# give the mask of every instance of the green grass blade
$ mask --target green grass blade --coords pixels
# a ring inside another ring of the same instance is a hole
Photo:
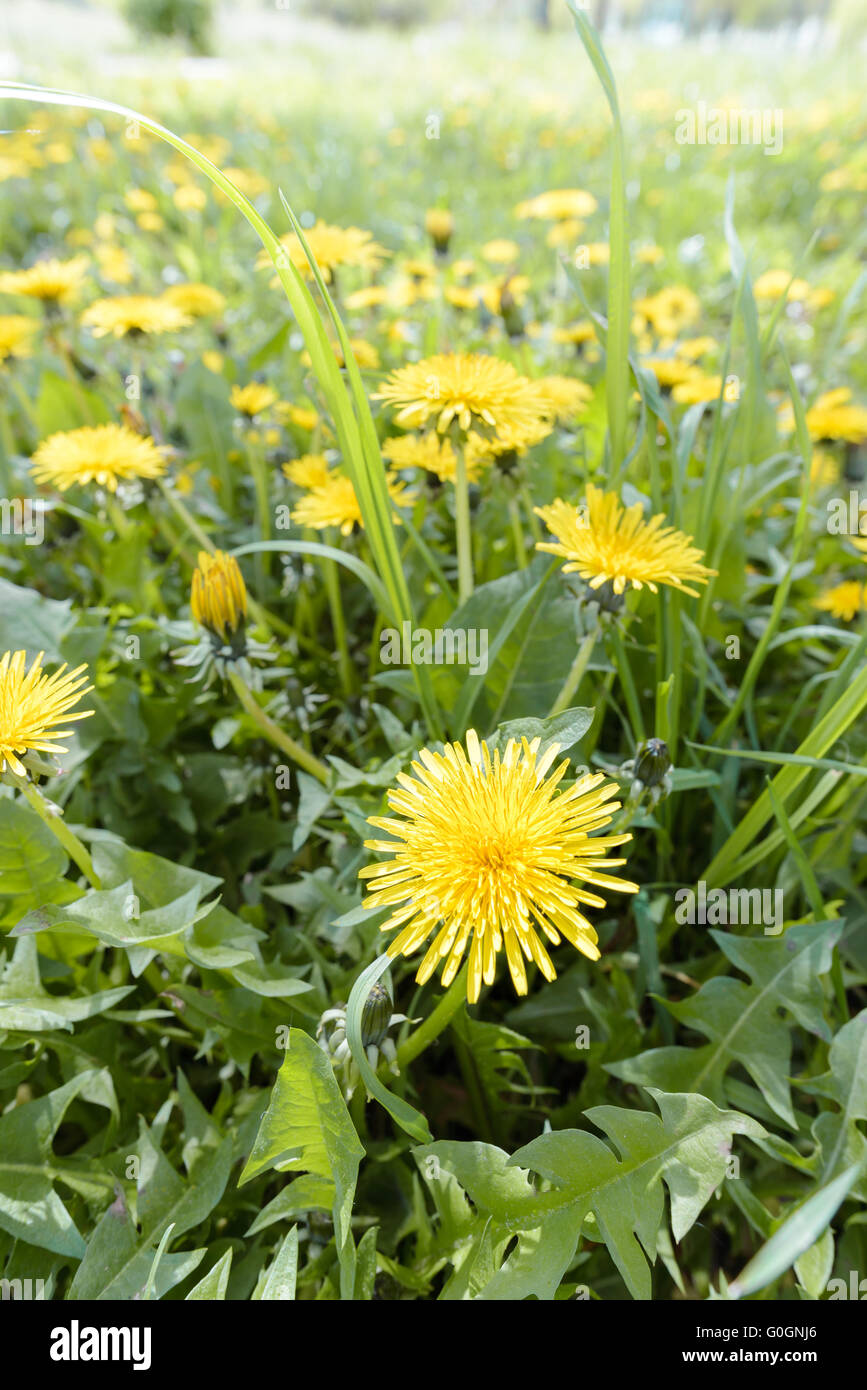
[[[612,487],[617,490],[626,453],[626,432],[630,394],[629,369],[629,339],[631,319],[630,274],[623,129],[615,80],[597,32],[583,9],[573,0],[567,0],[577,31],[604,91],[610,108],[613,122],[611,188],[609,218],[608,316],[606,354],[606,394]]]

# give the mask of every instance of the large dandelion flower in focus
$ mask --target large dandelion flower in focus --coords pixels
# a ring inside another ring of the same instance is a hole
[[[591,833],[609,824],[621,803],[610,800],[619,790],[600,773],[586,775],[565,791],[557,789],[570,763],[567,758],[551,772],[560,747],[554,743],[540,756],[540,739],[508,742],[505,752],[492,755],[471,729],[463,745],[448,744],[443,754],[422,750],[410,776],[402,774],[388,797],[389,807],[403,818],[370,818],[370,824],[395,838],[365,842],[368,848],[395,856],[391,862],[370,865],[359,872],[369,883],[368,908],[394,908],[381,930],[401,929],[388,948],[390,956],[413,954],[435,933],[415,977],[423,984],[442,963],[442,985],[450,985],[469,946],[468,1000],[475,1003],[482,985],[494,982],[498,954],[504,950],[516,993],[527,994],[526,960],[535,962],[549,982],[557,976],[542,937],[557,946],[563,937],[592,960],[598,959],[597,933],[580,908],[605,906],[605,900],[579,884],[636,893],[639,886],[603,872],[626,861],[606,858],[606,850],[630,841],[630,833],[591,838]]]
[[[704,551],[691,545],[691,537],[664,524],[664,514],[658,514],[645,523],[640,502],[624,509],[616,493],[603,491],[588,483],[586,510],[558,499],[550,506],[534,509],[557,538],[556,543],[538,543],[536,549],[565,558],[564,573],[577,572],[594,590],[609,582],[615,594],[621,595],[630,584],[637,589],[647,586],[654,594],[661,583],[696,597],[696,591],[685,582],[706,583],[708,577],[716,573],[702,565]]]
[[[464,432],[475,426],[493,429],[532,429],[539,419],[540,407],[532,383],[510,364],[495,357],[476,353],[446,353],[432,356],[393,371],[373,397],[399,408],[394,419],[408,429],[421,427],[433,417],[440,432],[444,432],[454,419]]]
[[[116,493],[118,483],[134,479],[154,479],[165,473],[166,463],[163,455],[151,438],[141,436],[125,426],[106,424],[94,427],[84,427],[51,435],[39,445],[31,461],[31,470],[37,482],[51,484],[62,492],[73,486],[94,483]]]
[[[44,653],[38,653],[27,672],[25,650],[7,651],[0,660],[0,774],[8,769],[17,776],[27,776],[27,769],[20,758],[30,752],[67,752],[66,748],[54,741],[65,733],[59,726],[93,714],[93,710],[70,712],[81,696],[92,688],[82,674],[87,668],[83,665],[68,673],[65,664],[50,677],[40,668]]]

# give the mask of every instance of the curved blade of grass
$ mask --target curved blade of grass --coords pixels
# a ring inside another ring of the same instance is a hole
[[[771,1238],[744,1268],[739,1277],[729,1285],[729,1296],[734,1299],[746,1297],[761,1290],[785,1273],[804,1252],[812,1246],[828,1226],[859,1175],[863,1165],[859,1163],[849,1167],[835,1179],[815,1193],[784,1221]]]
[[[370,990],[393,963],[387,952],[377,957],[357,978],[352,989],[346,1011],[346,1038],[367,1090],[388,1112],[399,1126],[417,1142],[423,1143],[432,1142],[432,1137],[426,1119],[407,1102],[389,1091],[379,1079],[370,1064],[362,1044],[361,1031],[362,1012]]]
[[[709,745],[686,740],[690,747],[719,756],[782,765],[794,765],[823,770],[832,770],[855,777],[867,778],[867,767],[838,760],[813,757],[754,749],[720,749]]]
[[[233,549],[227,553],[235,557],[260,551],[278,551],[308,555],[331,559],[350,571],[365,584],[383,615],[395,621],[390,599],[381,581],[371,568],[355,555],[318,542],[281,540],[249,543]]]
[[[602,86],[610,108],[613,122],[611,187],[609,217],[608,315],[606,357],[606,396],[611,464],[611,486],[617,490],[626,451],[626,428],[629,405],[629,337],[631,320],[629,258],[626,203],[624,139],[615,80],[603,49],[599,35],[577,0],[566,0],[579,36]]]

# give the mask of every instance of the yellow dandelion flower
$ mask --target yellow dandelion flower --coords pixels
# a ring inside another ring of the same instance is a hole
[[[506,264],[517,259],[520,253],[520,249],[517,243],[510,239],[497,238],[487,242],[481,249],[481,254],[484,259],[494,264]]]
[[[225,297],[218,291],[206,284],[195,282],[173,285],[163,293],[162,298],[192,318],[221,314],[225,306]]]
[[[559,424],[567,424],[583,411],[593,395],[592,388],[583,382],[563,375],[553,375],[534,380],[532,385],[540,404],[540,413],[550,418]]]
[[[133,212],[138,213],[155,211],[159,205],[157,199],[149,190],[138,188],[127,190],[124,196],[125,205]]]
[[[388,807],[402,817],[370,818],[369,824],[393,838],[365,841],[366,847],[395,858],[363,868],[359,876],[368,882],[367,907],[394,909],[380,930],[401,929],[388,948],[390,956],[412,955],[435,933],[415,977],[422,985],[442,963],[442,986],[451,984],[469,947],[467,1000],[477,1002],[482,984],[494,983],[498,955],[504,951],[516,993],[527,994],[526,961],[536,962],[547,981],[557,976],[542,937],[555,946],[564,938],[590,959],[599,959],[596,931],[580,909],[605,906],[605,900],[579,884],[633,893],[639,886],[604,872],[627,861],[606,858],[606,850],[629,842],[630,834],[593,837],[591,833],[609,824],[621,802],[613,800],[618,788],[600,773],[580,777],[570,789],[557,790],[570,763],[567,758],[552,771],[560,746],[553,744],[540,754],[541,739],[509,741],[504,753],[493,752],[470,730],[463,745],[448,744],[443,754],[424,749],[412,765],[413,777],[401,773],[398,788],[388,793]]]
[[[349,536],[356,525],[363,527],[360,505],[351,480],[344,475],[336,472],[329,475],[325,482],[309,490],[292,511],[291,518],[295,524],[321,530],[337,527],[343,536]],[[389,474],[388,483],[389,494],[396,505],[405,505],[412,500],[413,495],[406,486],[393,476]]]
[[[856,581],[845,581],[826,591],[812,601],[812,606],[819,610],[829,612],[835,619],[850,622],[861,612],[867,610],[867,587]]]
[[[152,297],[140,295],[131,295],[98,300],[86,310],[82,317],[82,323],[91,328],[95,337],[112,336],[120,338],[126,335],[157,334],[176,331],[191,325],[192,320],[189,315],[163,297]]]
[[[478,291],[470,287],[462,285],[453,285],[445,287],[444,296],[449,303],[461,310],[474,310],[479,304],[479,295]]]
[[[418,427],[435,417],[438,431],[444,432],[454,419],[464,432],[473,426],[500,431],[505,428],[531,428],[539,419],[539,410],[531,383],[510,364],[486,354],[446,353],[433,356],[395,370],[373,397],[398,408],[396,422],[408,428]]]
[[[82,674],[87,669],[84,664],[69,672],[64,664],[50,677],[41,668],[44,653],[38,653],[27,672],[25,650],[7,651],[0,660],[0,773],[8,768],[17,776],[26,776],[27,770],[20,758],[30,752],[67,752],[66,747],[53,741],[67,732],[59,726],[93,715],[93,710],[71,712],[73,705],[92,688]]]
[[[678,356],[672,357],[647,357],[642,362],[642,366],[652,371],[660,387],[675,387],[688,382],[692,379],[703,376],[700,369],[693,363]]]
[[[736,380],[727,381],[724,388],[721,375],[706,375],[698,369],[696,374],[674,386],[671,397],[679,404],[693,404],[718,400],[722,388],[725,403],[733,403],[739,399],[739,388]]]
[[[596,211],[598,204],[594,196],[587,191],[576,189],[558,189],[541,194],[529,200],[519,203],[515,209],[515,215],[520,219],[536,219],[557,221],[584,218]]]
[[[808,283],[802,279],[793,279],[789,271],[782,269],[772,269],[759,276],[754,283],[753,290],[756,299],[770,302],[778,300],[786,293],[788,301],[804,301],[811,291]]]
[[[681,358],[691,361],[695,361],[717,350],[717,342],[711,335],[703,335],[695,338],[683,340],[677,347],[677,355]]]
[[[582,221],[571,219],[553,223],[546,235],[546,244],[550,247],[557,248],[576,244],[583,233],[585,225]]]
[[[241,168],[235,167],[229,167],[224,169],[225,176],[248,198],[253,199],[268,191],[270,187],[269,181],[259,173]],[[221,195],[224,199],[226,195]]]
[[[164,228],[165,224],[164,218],[158,212],[142,212],[136,218],[136,222],[140,229],[149,232],[156,232],[160,231]]]
[[[256,382],[252,382],[244,386],[233,385],[230,394],[230,402],[234,409],[251,418],[263,412],[275,404],[278,399],[278,394],[272,387]]]
[[[33,334],[38,326],[34,319],[21,315],[0,315],[0,364],[10,357],[22,357],[28,355]]]
[[[558,343],[571,344],[577,346],[590,342],[596,342],[597,334],[595,326],[590,319],[583,319],[571,325],[554,329],[552,337],[554,342]]]
[[[191,610],[194,619],[224,643],[244,625],[248,607],[247,592],[236,558],[218,550],[212,555],[204,551],[199,551],[197,568],[193,574],[191,592]]]
[[[121,247],[109,244],[103,244],[95,247],[95,255],[102,277],[116,285],[123,285],[131,283],[133,276],[133,269],[132,262],[127,252]]]
[[[840,479],[841,473],[841,464],[834,456],[825,450],[817,449],[812,451],[811,470],[811,480],[820,488],[832,485]]]
[[[0,292],[19,295],[59,304],[72,300],[81,290],[88,264],[87,257],[81,256],[64,262],[54,258],[41,260],[25,270],[7,272],[0,274]]]
[[[173,192],[173,202],[180,211],[201,211],[207,206],[207,195],[204,189],[193,183],[183,183]]]
[[[538,398],[533,396],[540,415],[526,423],[501,426],[493,436],[483,436],[473,431],[468,434],[465,452],[468,478],[495,460],[502,460],[505,455],[523,456],[527,450],[540,442],[552,432],[554,420],[549,410]]]
[[[139,435],[125,425],[106,424],[94,427],[82,427],[71,431],[54,433],[39,444],[31,461],[31,470],[36,482],[51,484],[62,492],[73,486],[95,483],[115,493],[118,483],[134,479],[152,479],[163,475],[166,467],[164,456],[151,438]]]
[[[282,470],[287,479],[296,485],[305,489],[311,489],[322,486],[328,482],[330,474],[330,468],[327,458],[322,454],[306,454],[282,465]]]
[[[660,290],[656,295],[636,300],[634,304],[635,310],[649,320],[658,337],[677,337],[684,328],[697,321],[700,315],[701,307],[698,297],[684,285],[674,285]]]
[[[867,441],[867,408],[851,403],[852,391],[848,388],[836,388],[822,394],[806,413],[806,422],[811,438],[815,440],[841,440],[855,444]],[[778,425],[781,433],[791,433],[795,426],[793,410],[790,401],[786,403],[778,413]]]
[[[409,258],[402,262],[400,268],[404,274],[415,280],[435,280],[437,276],[437,268],[431,262],[417,258]]]
[[[276,414],[283,423],[293,425],[308,432],[315,429],[320,419],[318,412],[311,407],[301,406],[286,402],[279,402],[275,408]]]
[[[319,485],[312,488],[297,504],[290,515],[295,524],[322,531],[335,526],[343,536],[349,536],[356,525],[362,526],[361,509],[351,480],[343,474],[334,474]]]
[[[348,295],[345,300],[346,308],[353,311],[377,307],[387,302],[390,294],[385,286],[368,286],[360,289]]]
[[[564,573],[577,572],[594,590],[610,582],[616,595],[622,594],[630,584],[638,590],[645,585],[655,593],[659,584],[668,585],[697,598],[697,593],[684,582],[706,583],[708,577],[717,573],[701,564],[704,552],[691,544],[691,537],[665,524],[664,514],[657,514],[645,523],[640,502],[624,509],[617,495],[588,484],[586,511],[559,499],[549,506],[534,509],[557,538],[557,543],[538,543],[538,550],[563,557],[567,562],[563,567]]]
[[[342,265],[370,270],[379,269],[389,252],[373,240],[371,232],[355,227],[342,228],[317,221],[314,226],[304,231],[305,240],[326,282],[330,282],[333,272]],[[280,239],[284,251],[299,271],[310,279],[314,275],[300,241],[294,233],[288,233]],[[257,268],[271,267],[273,263],[269,254],[263,250],[257,260]]]
[[[382,444],[382,455],[397,468],[418,467],[434,475],[442,481],[454,482],[456,475],[456,456],[450,441],[432,430],[422,435],[411,434],[387,439]],[[476,481],[480,472],[479,462],[466,458],[468,482]]]
[[[647,244],[638,247],[635,251],[635,258],[638,264],[657,265],[664,257],[664,252],[662,248],[655,244]]]

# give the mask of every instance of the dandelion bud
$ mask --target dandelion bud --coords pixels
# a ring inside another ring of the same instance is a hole
[[[428,210],[425,216],[425,229],[432,240],[435,252],[439,255],[444,255],[448,252],[450,240],[454,231],[454,219],[452,213],[446,209],[433,208]]]
[[[387,990],[381,983],[377,982],[372,987],[365,1002],[362,1013],[361,1028],[362,1043],[366,1052],[369,1047],[379,1047],[386,1037],[392,1012],[393,1001]]]
[[[639,747],[634,762],[634,776],[647,790],[661,785],[673,765],[667,744],[662,739],[652,738]]]
[[[243,628],[247,612],[247,593],[242,575],[236,560],[220,551],[213,553],[199,552],[198,566],[193,575],[191,597],[191,609],[193,618],[224,643],[233,635]]]

